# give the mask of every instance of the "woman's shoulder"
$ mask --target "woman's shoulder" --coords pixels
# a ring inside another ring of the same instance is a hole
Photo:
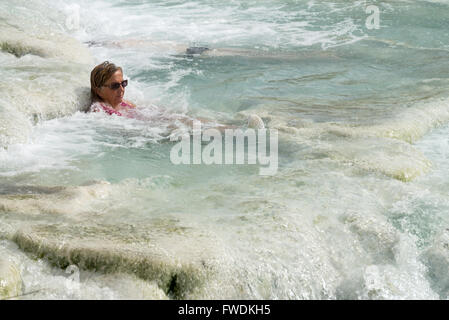
[[[121,104],[124,107],[136,108],[136,105],[133,103],[129,101],[125,100],[123,100]]]

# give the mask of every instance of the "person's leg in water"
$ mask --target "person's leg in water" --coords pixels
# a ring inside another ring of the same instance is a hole
[[[98,46],[118,48],[122,49],[127,48],[138,48],[157,52],[173,54],[176,56],[186,56],[191,57],[195,56],[208,57],[223,57],[227,56],[261,58],[288,59],[300,60],[303,59],[310,59],[311,57],[336,59],[338,58],[334,53],[326,51],[300,52],[274,52],[254,49],[242,48],[211,48],[207,46],[190,46],[170,41],[156,41],[137,39],[129,39],[125,40],[101,41],[89,41],[84,43],[90,47],[94,47]]]

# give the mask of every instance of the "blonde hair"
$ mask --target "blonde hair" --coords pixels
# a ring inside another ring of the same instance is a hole
[[[90,79],[91,85],[91,103],[99,101],[103,101],[103,99],[98,95],[97,90],[105,84],[112,76],[115,72],[120,71],[123,73],[122,68],[117,66],[109,61],[105,61],[97,66],[92,70]]]

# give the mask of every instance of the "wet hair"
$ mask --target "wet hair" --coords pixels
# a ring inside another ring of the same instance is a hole
[[[123,73],[122,68],[117,66],[109,61],[105,61],[97,66],[92,70],[90,79],[91,85],[91,103],[99,101],[103,101],[103,99],[98,95],[97,90],[101,87],[112,77],[115,72],[120,71]]]

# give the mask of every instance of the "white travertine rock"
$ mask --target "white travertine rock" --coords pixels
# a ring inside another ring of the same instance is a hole
[[[21,294],[22,286],[22,281],[20,273],[14,264],[8,261],[9,260],[0,259],[0,300],[5,299],[16,297]]]

